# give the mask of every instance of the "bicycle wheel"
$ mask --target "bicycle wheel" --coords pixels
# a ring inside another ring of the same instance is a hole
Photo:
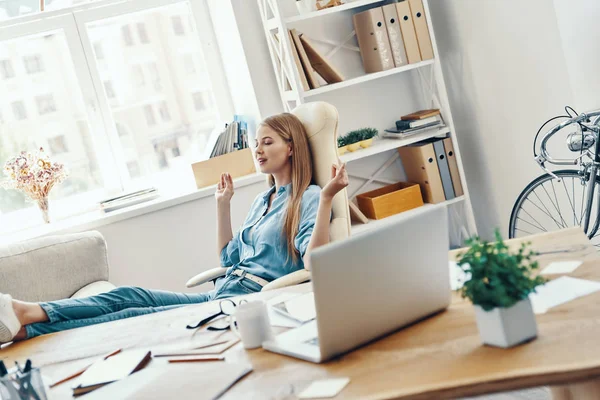
[[[509,237],[511,238],[527,236],[533,234],[552,231],[570,227],[581,226],[586,206],[587,190],[587,183],[582,185],[581,172],[577,170],[562,170],[554,172],[558,179],[548,174],[541,175],[530,183],[521,193],[514,204],[511,214],[509,228]],[[594,245],[600,249],[600,234],[597,229],[600,222],[598,208],[600,182],[597,176],[594,182],[595,186],[589,226],[587,234]]]

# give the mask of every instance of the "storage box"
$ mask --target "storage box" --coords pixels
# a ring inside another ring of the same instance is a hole
[[[380,219],[421,206],[424,204],[419,184],[406,182],[398,182],[398,183],[390,185],[371,191],[360,194],[356,196],[359,208],[369,219]]]
[[[217,184],[222,173],[227,172],[234,178],[256,173],[256,168],[254,162],[251,149],[247,148],[202,161],[191,164],[196,183],[198,189]]]

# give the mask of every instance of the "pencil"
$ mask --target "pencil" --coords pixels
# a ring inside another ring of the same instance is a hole
[[[217,361],[223,361],[224,357],[222,356],[218,356],[220,357],[209,357],[197,358],[177,359],[169,359],[168,362],[171,363],[193,362]]]

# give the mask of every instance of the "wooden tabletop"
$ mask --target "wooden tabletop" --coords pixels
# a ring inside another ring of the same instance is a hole
[[[500,349],[482,345],[479,338],[472,304],[456,295],[451,306],[444,312],[324,364],[315,364],[271,353],[261,349],[245,351],[239,344],[226,352],[228,362],[249,362],[254,371],[228,391],[223,398],[283,398],[291,393],[296,393],[314,379],[338,377],[350,377],[350,383],[336,398],[385,399],[444,399],[544,385],[557,385],[600,376],[600,348],[597,343],[600,332],[600,291],[551,309],[546,314],[536,315],[539,337],[532,342],[509,349]],[[0,357],[10,364],[30,358],[38,365],[46,365],[41,371],[46,375],[57,378],[78,364],[85,364],[90,357],[107,353],[117,348],[155,348],[160,345],[189,342],[191,333],[184,326],[215,310],[216,304],[209,303],[43,336],[0,349]],[[577,253],[557,253],[537,257],[542,267],[555,260],[581,260],[585,262],[569,276],[600,281],[600,257],[582,232],[576,228],[529,238],[535,250],[548,251],[579,246]],[[283,291],[310,291],[310,283],[273,292],[254,294],[253,298],[269,298]],[[69,383],[50,390],[49,398],[63,398],[70,395]],[[164,361],[155,358],[150,364],[150,368]],[[456,252],[450,252],[450,258],[456,257]],[[516,247],[518,240],[510,243]]]

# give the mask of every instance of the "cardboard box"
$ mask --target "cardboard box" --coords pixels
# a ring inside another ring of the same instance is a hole
[[[424,205],[420,187],[417,183],[399,182],[395,184],[388,185],[378,189],[360,194],[356,196],[359,208],[369,219],[380,219]]]
[[[234,178],[248,175],[256,173],[256,169],[251,149],[248,148],[198,162],[192,164],[192,168],[196,183],[198,189],[217,184],[222,173],[227,172]]]

